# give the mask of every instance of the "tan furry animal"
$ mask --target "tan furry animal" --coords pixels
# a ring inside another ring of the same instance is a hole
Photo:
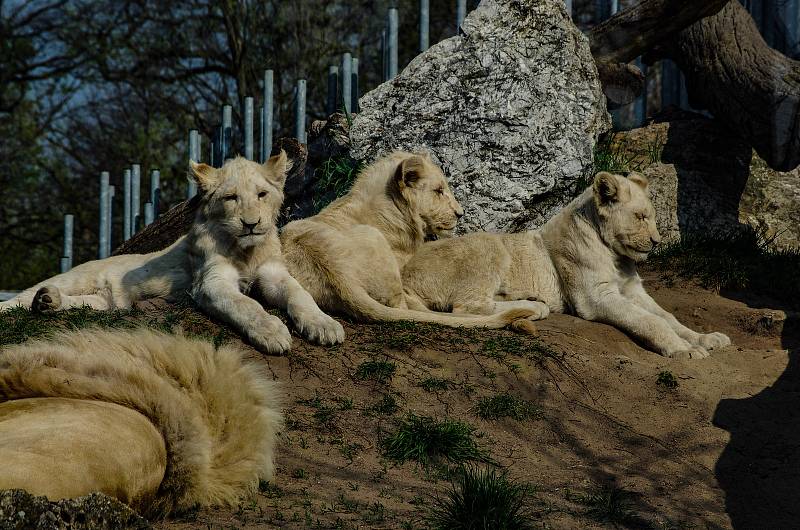
[[[407,296],[430,308],[461,313],[489,314],[511,307],[520,301],[537,301],[555,312],[572,312],[584,319],[608,323],[628,333],[656,352],[668,357],[683,358],[703,358],[709,355],[708,350],[729,345],[731,340],[722,333],[698,333],[680,324],[674,316],[662,308],[646,293],[636,267],[660,241],[646,178],[634,173],[629,178],[602,172],[596,175],[593,186],[585,191],[537,231],[513,234],[475,233],[458,238],[425,244],[406,265],[403,271],[403,281]]]
[[[281,234],[285,259],[291,273],[325,310],[344,312],[362,321],[407,320],[437,323],[454,326],[500,328],[512,323],[524,329],[527,316],[539,317],[534,310],[522,309],[486,317],[456,316],[431,312],[424,307],[414,310],[408,310],[400,274],[401,268],[429,235],[448,236],[464,212],[454,197],[440,169],[425,155],[403,152],[396,152],[375,162],[360,173],[348,194],[338,199],[313,217],[291,222],[284,227]]]
[[[281,400],[275,384],[257,367],[243,360],[244,351],[230,344],[215,349],[209,342],[146,330],[124,331],[87,330],[60,333],[48,339],[0,348],[0,476],[0,489],[20,488],[53,499],[80,497],[96,490],[115,497],[147,516],[161,516],[198,506],[233,505],[257,486],[259,479],[268,480],[273,476],[273,454],[277,431],[282,427]]]
[[[283,199],[283,188],[289,164],[284,151],[261,165],[240,157],[229,161],[219,170],[204,164],[192,164],[193,175],[204,192],[195,221],[188,235],[162,251],[144,255],[125,255],[89,262],[38,284],[9,301],[0,304],[0,310],[20,305],[39,311],[56,311],[79,305],[87,305],[95,309],[128,308],[136,301],[154,297],[172,298],[181,293],[190,292],[199,306],[212,315],[233,325],[255,346],[268,353],[283,353],[291,347],[291,335],[280,319],[267,313],[257,301],[247,296],[250,291],[256,293],[273,307],[285,309],[302,334],[311,341],[324,344],[340,343],[345,339],[342,326],[319,309],[313,299],[288,273],[283,263],[275,222]]]
[[[283,199],[283,189],[289,165],[285,151],[261,165],[240,157],[229,161],[220,170],[204,164],[192,163],[192,170],[200,188],[205,192],[198,211],[197,218],[186,238],[192,272],[192,296],[199,306],[212,315],[232,324],[258,348],[269,353],[283,353],[291,347],[291,335],[281,320],[265,311],[259,302],[246,295],[252,291],[258,294],[271,306],[285,309],[301,333],[309,340],[323,344],[341,343],[344,339],[344,330],[340,324],[320,310],[312,297],[288,272],[283,260],[276,222]]]

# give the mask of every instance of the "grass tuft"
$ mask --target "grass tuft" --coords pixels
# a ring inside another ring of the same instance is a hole
[[[384,395],[382,399],[370,407],[371,411],[381,415],[393,415],[400,409],[394,397],[390,395]]]
[[[450,388],[451,384],[447,379],[440,378],[434,377],[429,377],[419,382],[419,386],[428,392],[446,391]]]
[[[36,313],[24,308],[14,308],[0,313],[0,344],[18,344],[30,339],[47,337],[59,331],[83,329],[91,327],[132,329],[138,325],[136,318],[142,312],[134,310],[97,311],[86,306],[46,314]]]
[[[605,486],[587,493],[577,495],[572,499],[587,507],[586,515],[599,522],[622,524],[634,524],[642,521],[634,509],[634,494],[621,488]]]
[[[451,484],[451,488],[445,497],[436,497],[426,518],[429,525],[436,530],[465,530],[469,529],[516,530],[525,530],[533,527],[530,514],[526,505],[526,498],[533,491],[530,486],[516,483],[508,478],[505,472],[500,473],[494,469],[479,469],[469,466],[461,469]]]
[[[771,296],[791,304],[796,304],[800,291],[800,249],[777,251],[770,248],[772,240],[751,228],[735,234],[710,237],[684,237],[681,242],[665,245],[657,250],[650,259],[651,263],[673,270],[681,277],[695,278],[706,288],[713,289],[748,290]]]
[[[381,383],[385,383],[391,380],[396,370],[396,367],[394,363],[382,360],[370,360],[362,363],[358,368],[355,374],[356,378],[363,380],[372,380]]]
[[[382,444],[384,456],[400,464],[410,460],[426,466],[435,461],[445,460],[455,463],[470,461],[480,461],[491,462],[487,452],[477,446],[473,436],[474,428],[462,422],[448,419],[441,421],[428,417],[411,414],[401,421],[397,429],[383,440]]]
[[[656,380],[656,384],[665,388],[670,389],[676,389],[679,385],[677,378],[669,371],[660,371]]]
[[[364,168],[364,164],[347,156],[329,158],[315,172],[317,180],[313,200],[313,207],[317,213],[337,198],[341,197],[349,191],[359,172]]]
[[[520,399],[507,393],[487,397],[482,397],[479,401],[477,407],[479,416],[484,419],[491,420],[496,420],[502,418],[509,417],[518,421],[523,421],[542,417],[542,411],[537,405],[532,402]]]

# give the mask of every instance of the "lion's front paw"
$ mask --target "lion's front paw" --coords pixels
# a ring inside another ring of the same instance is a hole
[[[31,308],[34,312],[47,313],[56,311],[61,309],[62,304],[60,292],[57,287],[48,285],[41,288],[36,292],[32,302]]]
[[[674,351],[673,352],[665,353],[665,356],[670,358],[677,359],[701,359],[709,357],[709,352],[704,348],[700,346],[691,346],[687,349]]]
[[[262,352],[273,355],[284,354],[290,350],[292,341],[290,331],[282,321],[276,317],[271,316],[268,318],[254,324],[253,328],[249,329],[247,333],[248,338],[253,345]]]
[[[729,337],[722,333],[718,332],[714,332],[706,334],[700,334],[698,338],[698,345],[706,349],[710,350],[722,348],[730,345],[731,341]]]
[[[300,332],[305,338],[311,342],[324,345],[330,345],[342,343],[345,338],[345,333],[341,324],[330,316],[321,311],[297,319],[296,323]]]

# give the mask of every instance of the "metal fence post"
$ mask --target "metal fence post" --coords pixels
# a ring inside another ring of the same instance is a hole
[[[326,113],[328,117],[337,111],[336,106],[338,98],[338,66],[329,66],[328,71],[328,78],[326,108]]]
[[[108,172],[102,171],[100,177],[99,217],[99,230],[98,253],[98,258],[101,259],[108,257],[107,251],[108,247],[108,234],[109,226],[108,222],[109,192],[109,182],[110,176]]]
[[[381,38],[381,55],[382,77],[382,81],[387,81],[389,78],[388,72],[389,70],[388,62],[389,64],[389,56],[388,33],[386,25],[382,31]]]
[[[351,79],[351,103],[350,110],[355,113],[359,112],[359,107],[358,103],[359,97],[359,62],[358,58],[352,58]]]
[[[244,156],[249,160],[254,160],[254,98],[248,95],[244,100],[244,151]]]
[[[420,6],[419,10],[420,14],[419,21],[419,51],[423,52],[427,50],[429,46],[429,29],[430,7],[430,0],[420,0],[419,4]]]
[[[273,71],[269,69],[264,71],[263,88],[263,117],[261,133],[261,158],[261,163],[266,162],[270,155],[272,147],[273,111]]]
[[[457,0],[457,17],[456,34],[458,34],[466,16],[466,0]]]
[[[132,178],[130,169],[124,170],[123,185],[123,241],[127,241],[132,236],[131,219],[132,219],[131,210],[132,201],[131,198]]]
[[[141,168],[140,164],[132,164],[131,189],[131,236],[138,232],[140,228],[141,212]]]
[[[565,4],[566,10],[570,18],[572,18],[573,9],[572,0],[565,0]]]
[[[147,201],[144,205],[144,226],[148,226],[153,223],[154,219],[154,213],[153,204]]]
[[[342,55],[342,101],[341,103],[344,110],[345,114],[349,114],[351,111],[351,101],[352,95],[351,91],[352,75],[352,57],[349,52]]]
[[[108,236],[107,240],[106,253],[107,256],[111,255],[111,250],[113,247],[113,206],[115,194],[115,186],[109,186],[108,201],[107,211],[108,213],[106,218],[107,224],[107,232]]]
[[[642,62],[641,57],[636,59],[636,66],[639,67],[644,77],[644,87],[642,93],[635,102],[635,115],[636,127],[642,127],[646,120],[647,110],[648,87],[647,78],[647,66]]]
[[[160,171],[156,169],[151,170],[150,183],[150,202],[152,206],[154,218],[157,218],[159,214],[159,208],[161,191],[160,186]]]
[[[232,105],[224,105],[222,112],[222,129],[221,138],[222,154],[220,164],[224,165],[225,161],[232,156],[232,143],[233,139],[232,116]]]
[[[398,12],[397,8],[390,8],[388,11],[388,41],[389,45],[388,64],[388,78],[393,79],[398,74],[398,42],[399,20]]]
[[[190,161],[200,162],[200,154],[198,150],[199,146],[199,131],[195,129],[189,130],[188,149],[188,157]],[[190,199],[197,194],[197,182],[191,177],[188,182],[187,197]],[[212,159],[214,146],[212,142],[211,148],[212,150]],[[211,163],[213,166],[213,159]]]
[[[65,214],[63,220],[63,227],[64,231],[63,244],[63,249],[62,258],[60,264],[61,272],[63,273],[68,271],[72,268],[73,256],[73,240],[74,218],[73,214]]]
[[[305,144],[306,142],[306,134],[305,130],[306,124],[306,79],[300,79],[297,81],[296,92],[295,119],[295,136],[299,142]]]

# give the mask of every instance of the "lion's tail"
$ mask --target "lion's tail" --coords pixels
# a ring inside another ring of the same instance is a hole
[[[273,451],[276,435],[282,425],[281,404],[275,383],[253,365],[243,361],[243,351],[231,345],[224,345],[217,349],[207,342],[179,335],[175,336],[142,329],[131,331],[84,330],[60,333],[47,340],[32,341],[0,350],[0,401],[33,397],[63,397],[111,402],[136,410],[148,418],[163,436],[167,450],[167,468],[153,507],[145,507],[148,515],[162,515],[200,505],[233,504],[258,483],[259,479],[269,480],[273,473]]]
[[[434,323],[454,327],[499,329],[511,325],[535,315],[535,312],[527,309],[515,309],[492,315],[480,316],[472,315],[462,316],[438,312],[396,308],[385,306],[371,297],[358,281],[343,274],[335,281],[329,281],[335,288],[340,299],[346,304],[349,311],[354,317],[369,321],[397,321],[404,320],[429,323]],[[526,330],[525,326],[514,325],[515,329]]]

